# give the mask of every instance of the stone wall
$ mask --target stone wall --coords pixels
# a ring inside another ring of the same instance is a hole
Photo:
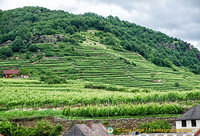
[[[96,119],[92,121],[95,123],[102,123],[106,126],[109,126],[115,128],[127,128],[125,129],[137,128],[140,123],[153,122],[151,121],[161,120],[165,119],[166,120],[171,124],[175,125],[175,121],[173,121],[177,118],[173,117],[166,117],[164,118],[158,117],[154,118],[136,118],[120,119],[104,119],[98,120]],[[70,129],[74,124],[77,124],[86,123],[86,120],[68,120],[56,118],[53,118],[53,122],[55,123],[59,123],[64,125],[66,129]]]
[[[163,120],[163,119],[168,121],[169,123],[174,125],[175,127],[175,121],[173,121],[177,118],[173,117],[163,117],[165,118],[159,117],[151,118],[147,117],[149,118],[136,118],[118,119],[102,119],[100,120],[96,119],[92,121],[95,123],[101,123],[106,127],[120,128],[129,129],[137,128],[140,122],[141,123],[150,122],[158,120]],[[58,124],[58,123],[62,125],[64,128],[62,135],[63,134],[68,130],[72,128],[75,124],[79,124],[86,123],[86,120],[72,120],[62,119],[54,117],[49,117],[51,118],[43,118],[49,121],[54,125]],[[36,122],[42,119],[42,118],[38,118],[40,119],[35,119],[29,120],[31,119],[16,120],[12,120],[21,126],[27,126],[31,127],[35,125],[35,121]]]

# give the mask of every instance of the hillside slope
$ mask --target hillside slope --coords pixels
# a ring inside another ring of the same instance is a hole
[[[24,68],[29,70],[32,77],[39,77],[43,75],[55,74],[68,79],[79,79],[92,82],[138,88],[158,90],[190,90],[199,88],[199,76],[192,73],[199,73],[200,64],[198,58],[199,51],[190,44],[175,38],[170,37],[162,33],[151,30],[126,21],[122,21],[115,17],[110,16],[106,18],[92,13],[87,13],[83,15],[75,15],[62,11],[53,11],[39,7],[25,7],[12,10],[4,11],[0,11],[0,42],[1,70],[6,69],[19,69]]]
[[[147,28],[139,26],[133,23],[130,23],[126,21],[122,21],[117,17],[108,16],[107,18],[91,13],[86,13],[82,15],[77,15],[69,14],[68,12],[51,10],[45,8],[37,7],[25,7],[12,10],[4,11],[0,11],[0,40],[1,46],[11,44],[11,50],[6,48],[7,52],[3,49],[0,50],[1,57],[4,58],[12,56],[12,52],[27,52],[27,48],[29,48],[31,43],[39,40],[43,42],[39,37],[43,35],[48,35],[61,34],[64,36],[58,37],[57,41],[65,41],[73,43],[74,45],[77,41],[71,38],[69,40],[70,35],[77,32],[86,31],[92,29],[98,30],[102,32],[97,34],[100,38],[100,42],[104,44],[111,45],[113,49],[120,51],[128,50],[137,52],[144,57],[158,66],[173,67],[172,63],[177,66],[183,66],[189,68],[192,72],[196,73],[200,73],[199,51],[188,43],[178,39],[170,37],[160,32],[157,32]],[[24,41],[19,41],[22,39]]]
[[[187,69],[180,68],[173,65],[173,68],[157,66],[147,60],[139,54],[131,51],[117,51],[112,49],[112,46],[101,44],[99,41],[99,37],[94,35],[100,31],[93,30],[89,30],[91,31],[77,33],[83,40],[77,45],[70,44],[66,42],[44,43],[34,43],[33,46],[37,46],[38,50],[37,52],[19,53],[14,53],[13,56],[5,60],[1,60],[0,65],[0,70],[7,69],[18,69],[22,68],[29,69],[31,73],[29,74],[33,77],[38,77],[42,75],[48,74],[52,72],[60,77],[64,77],[70,80],[79,79],[96,83],[118,85],[118,86],[142,89],[163,91],[168,90],[190,90],[199,88],[199,76],[192,73],[186,71]]]

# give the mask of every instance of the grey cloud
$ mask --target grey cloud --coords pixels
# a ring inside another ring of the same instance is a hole
[[[101,3],[112,4],[119,6],[125,10],[130,11],[135,11],[139,12],[139,16],[135,17],[135,15],[130,15],[135,19],[128,18],[128,20],[134,21],[137,23],[151,28],[157,30],[161,27],[168,30],[169,32],[172,31],[174,32],[172,36],[192,40],[199,40],[200,36],[200,1],[198,0],[139,0],[141,1],[135,0],[96,0],[97,3]],[[148,15],[145,19],[144,15]]]

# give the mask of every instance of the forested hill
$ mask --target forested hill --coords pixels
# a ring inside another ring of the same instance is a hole
[[[79,44],[81,38],[85,39],[76,33],[84,31],[91,30],[98,30],[94,35],[99,37],[101,43],[105,45],[109,45],[112,49],[117,50],[121,52],[125,52],[127,50],[136,52],[140,54],[145,58],[150,61],[159,66],[169,67],[174,68],[174,66],[183,66],[189,68],[193,72],[199,74],[200,72],[200,52],[190,44],[176,38],[170,37],[165,34],[131,23],[127,21],[122,21],[117,17],[110,16],[106,17],[106,18],[93,13],[86,13],[82,15],[76,15],[66,12],[59,10],[50,10],[45,8],[39,7],[26,7],[22,8],[18,8],[13,10],[3,11],[0,10],[0,55],[1,59],[5,59],[8,57],[12,57],[13,54],[20,52],[22,53],[32,51],[36,51],[37,49],[36,45],[32,43],[45,42],[40,37],[44,35],[58,35],[58,41],[67,42],[73,44]]]

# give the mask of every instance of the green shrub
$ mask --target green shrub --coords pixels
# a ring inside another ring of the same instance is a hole
[[[141,90],[141,92],[150,93],[152,91],[145,89],[143,90]]]
[[[78,79],[78,76],[76,75],[67,75],[67,79],[70,80],[74,80]]]
[[[45,56],[42,54],[38,55],[37,56],[38,61],[39,60],[43,58]]]
[[[70,35],[66,35],[64,39],[64,42],[67,42],[74,45],[80,45],[78,43],[86,40],[85,37],[81,36],[80,34],[76,33],[77,34]]]
[[[92,106],[88,106],[84,108],[80,107],[73,109],[75,108],[65,108],[62,113],[66,116],[70,116],[74,117],[78,116],[85,117],[103,117],[108,116],[108,107],[109,109],[109,116],[129,116],[148,115],[168,114],[178,114],[182,113],[183,110],[182,107],[174,104],[165,104],[161,105],[155,104],[150,104],[134,105],[123,104],[125,105],[117,105],[109,107],[104,106],[102,107]]]
[[[53,126],[48,122],[43,120],[41,121],[36,123],[35,130],[35,135],[40,136],[49,136],[49,133],[50,135],[52,128],[53,130]]]
[[[8,121],[1,121],[0,124],[0,134],[8,136],[11,136],[17,128],[17,126],[13,124],[12,124]]]
[[[50,84],[54,84],[67,83],[66,79],[53,75],[47,76],[43,75],[40,77],[40,81]]]
[[[177,82],[175,82],[175,87],[180,87],[180,84]]]
[[[0,58],[6,59],[7,58],[13,56],[13,52],[11,48],[7,47],[1,47],[0,50]]]
[[[134,90],[130,90],[130,92],[135,93],[137,93],[141,91],[138,89],[132,89]]]
[[[30,73],[29,69],[23,68],[21,68],[18,73],[18,75],[29,75]]]
[[[170,132],[170,130],[168,130],[172,128],[168,123],[166,120],[157,120],[159,121],[154,121],[150,123],[151,122],[143,123],[142,125],[142,122],[139,126],[139,129],[144,129],[146,133],[156,133],[152,130],[154,129],[156,130],[160,129],[164,129],[166,132],[164,133]],[[159,133],[158,130],[157,133]]]
[[[108,125],[110,123],[107,121],[102,121],[100,122],[104,125]]]
[[[55,127],[50,124],[50,122],[43,120],[38,122],[37,122],[34,128],[30,128],[22,127],[17,126],[15,123],[12,123],[8,121],[0,121],[0,134],[4,135],[5,136],[59,136],[61,131],[63,130],[63,127],[61,125],[57,124]]]
[[[37,45],[30,45],[28,48],[29,51],[33,52],[37,52],[38,48]]]
[[[125,88],[121,88],[113,86],[109,86],[100,84],[101,85],[97,85],[90,83],[88,84],[87,85],[86,83],[85,88],[96,89],[101,89],[111,91],[127,91],[127,89]]]
[[[63,127],[59,124],[57,124],[52,130],[49,135],[50,136],[59,136],[61,131],[63,130]]]
[[[16,75],[11,75],[11,79],[12,78],[16,77]]]
[[[64,71],[68,74],[74,74],[78,73],[78,70],[73,67],[70,67],[68,68]]]
[[[47,57],[51,57],[54,56],[54,52],[50,51],[46,51],[48,52],[45,52],[45,56]]]
[[[119,59],[124,61],[124,63],[129,64],[135,66],[137,65],[132,61],[124,57],[119,57],[121,58]]]

